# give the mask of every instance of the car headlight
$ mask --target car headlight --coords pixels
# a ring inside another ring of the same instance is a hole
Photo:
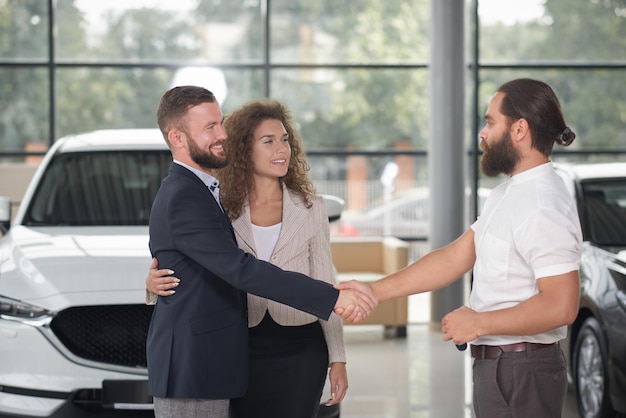
[[[33,325],[41,325],[49,322],[52,317],[51,312],[46,309],[3,296],[0,296],[0,318],[7,320],[10,320],[27,323]]]

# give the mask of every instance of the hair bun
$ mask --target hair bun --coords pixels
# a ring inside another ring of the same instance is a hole
[[[557,140],[558,143],[564,146],[568,146],[573,142],[576,137],[575,133],[568,127],[566,127],[558,137]]]

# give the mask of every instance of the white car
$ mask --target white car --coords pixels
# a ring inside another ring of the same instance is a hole
[[[74,417],[97,411],[100,417],[127,416],[153,416],[151,398],[148,394],[145,343],[152,307],[145,305],[145,279],[151,259],[148,247],[148,217],[154,195],[171,162],[171,155],[158,130],[118,130],[97,132],[63,138],[56,142],[42,161],[27,190],[12,225],[0,241],[0,417]]]

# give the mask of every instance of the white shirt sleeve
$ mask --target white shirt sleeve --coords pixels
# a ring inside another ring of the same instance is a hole
[[[535,279],[567,273],[578,269],[580,265],[581,237],[580,225],[577,218],[568,213],[564,214],[554,208],[542,207],[535,210],[527,220],[514,231],[517,250],[528,263],[533,272]]]

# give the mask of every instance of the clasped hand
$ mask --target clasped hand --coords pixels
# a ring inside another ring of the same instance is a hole
[[[355,324],[361,322],[371,314],[378,304],[378,300],[374,293],[369,285],[354,280],[337,284],[336,283],[335,288],[340,290],[340,294],[335,306],[334,312],[345,320]]]

